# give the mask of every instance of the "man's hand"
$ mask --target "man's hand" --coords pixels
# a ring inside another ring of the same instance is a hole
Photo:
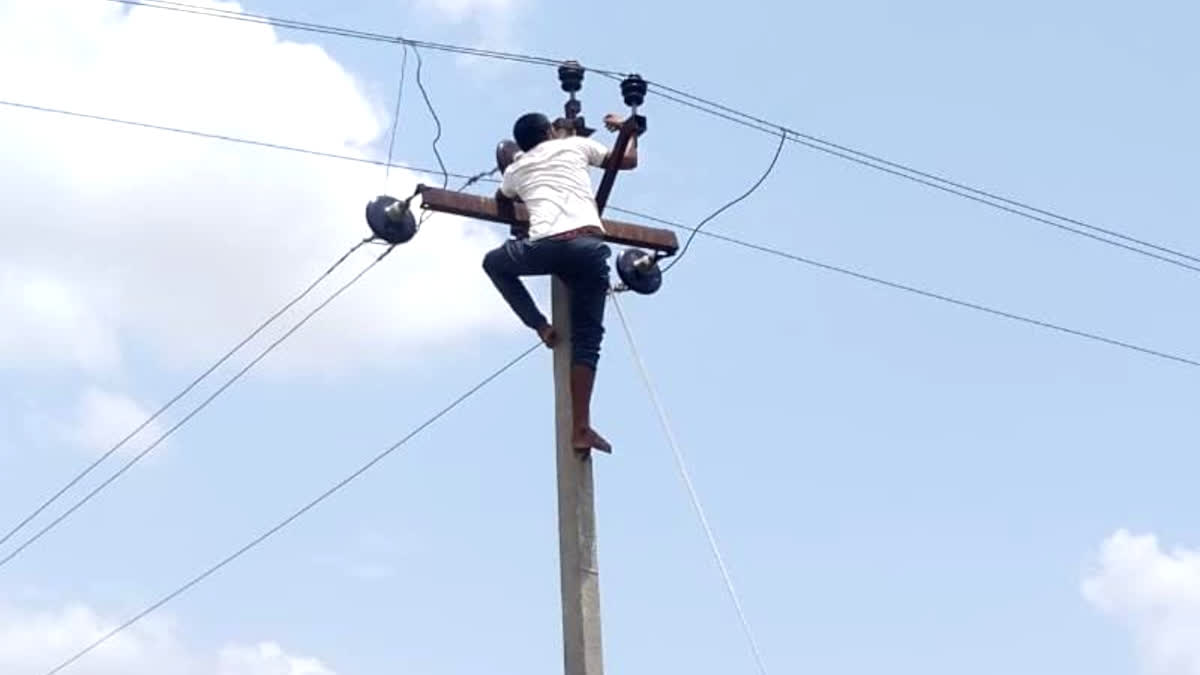
[[[627,147],[621,163],[618,168],[622,170],[631,170],[636,168],[638,159],[637,156],[638,137],[636,133],[630,136],[629,143]],[[603,122],[606,128],[612,132],[619,132],[627,121],[623,118],[615,113],[609,113],[604,118]],[[611,152],[605,162],[606,166],[611,163]]]
[[[539,337],[546,346],[547,347],[552,349],[557,345],[559,337],[555,328],[551,324],[546,324],[537,330]]]
[[[497,189],[494,197],[497,203],[498,211],[503,215],[507,214],[511,216],[515,208],[515,202],[520,200],[514,199],[504,194],[501,189]],[[515,239],[525,239],[528,235],[528,227],[514,224],[510,225],[510,235]]]

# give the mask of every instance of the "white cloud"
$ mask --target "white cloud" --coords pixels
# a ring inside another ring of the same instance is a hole
[[[78,405],[77,419],[64,434],[68,440],[96,454],[105,452],[148,419],[152,412],[127,396],[90,386],[83,394]],[[162,426],[155,422],[148,425],[123,447],[122,451],[128,453],[138,450],[143,443],[148,443],[159,437],[163,430]]]
[[[442,15],[451,20],[460,21],[472,16],[487,15],[493,15],[487,18],[497,18],[495,15],[510,13],[516,9],[517,0],[421,0],[421,6],[439,11]]]
[[[519,51],[516,38],[517,21],[521,17],[525,0],[419,0],[416,8],[430,11],[444,21],[469,26],[474,33],[472,48],[504,51]],[[469,68],[473,74],[493,75],[506,71],[510,63],[491,60],[486,60],[461,54],[456,60],[457,64]]]
[[[171,622],[150,617],[120,633],[79,661],[73,671],[93,675],[336,675],[332,669],[315,659],[291,655],[273,641],[248,646],[230,645],[210,655],[190,649],[176,635]],[[110,631],[117,623],[87,607],[77,605],[54,611],[30,611],[0,605],[0,673],[42,672],[60,663]]]
[[[0,367],[29,364],[100,370],[114,367],[130,349],[145,349],[175,365],[207,362],[294,295],[367,231],[362,214],[364,203],[382,190],[382,168],[0,107],[0,177],[7,195],[0,203]],[[387,105],[369,100],[356,80],[318,46],[284,41],[269,27],[87,0],[0,1],[0,61],[22,67],[0,69],[0,98],[360,156],[386,132]],[[336,370],[360,365],[402,363],[431,348],[468,348],[517,325],[479,267],[483,252],[503,239],[498,227],[435,215],[413,242],[406,244],[303,329],[266,363],[294,371]],[[324,288],[326,294],[383,249],[366,246]],[[394,170],[387,192],[407,195],[421,176]],[[319,290],[299,312],[325,297]],[[235,10],[233,3],[208,3]]]
[[[1100,550],[1097,568],[1086,577],[1082,585],[1083,596],[1097,609],[1123,623],[1133,634],[1145,672],[1151,675],[1200,675],[1200,551],[1180,549],[1170,552],[1163,551],[1154,535],[1135,535],[1121,529],[1105,540]]]
[[[219,675],[336,675],[318,660],[309,658],[299,658],[287,655],[279,645],[268,642],[252,647],[228,647],[221,652],[218,670]]]
[[[47,363],[64,362],[89,371],[103,371],[116,366],[119,360],[117,338],[110,326],[87,305],[75,287],[35,270],[23,269],[7,263],[0,270],[0,319],[4,327],[0,330],[0,367],[21,368],[40,367]]]

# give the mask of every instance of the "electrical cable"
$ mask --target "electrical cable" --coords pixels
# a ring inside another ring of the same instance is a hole
[[[779,159],[787,137],[785,132],[781,129],[779,143],[768,166],[755,183],[746,191],[725,204],[700,221],[692,230],[679,254],[663,267],[662,272],[664,274],[675,266],[687,252],[695,236],[700,232],[702,227],[728,209],[747,198],[761,186],[773,171]]]
[[[1157,251],[1200,263],[1200,257],[1189,253],[1066,216],[917,169],[763,120],[718,104],[719,110],[710,109],[669,94],[665,94],[651,87],[650,92],[663,98],[749,128],[774,135],[779,128],[784,130],[790,142],[949,194],[963,198],[1014,215],[1140,255],[1199,273],[1200,267],[1152,252]],[[1125,244],[1093,233],[1097,232],[1131,243]],[[678,90],[656,83],[650,84],[674,92]],[[1149,251],[1136,246],[1145,246]],[[701,101],[705,100],[686,94]]]
[[[326,158],[379,166],[386,166],[423,173],[441,173],[441,169],[434,169],[315,150],[219,134],[166,126],[143,122],[79,112],[63,109],[5,100],[0,100],[0,105],[14,108],[103,122],[203,138],[291,152]],[[450,173],[451,177],[468,179],[472,177],[465,174]]]
[[[1063,215],[949,179],[795,130],[656,81],[648,80],[651,94],[708,114],[773,135],[776,129],[784,129],[789,141],[950,194],[954,195],[1134,253],[1197,272],[1200,268],[1142,249],[1084,231],[1089,230],[1195,262],[1200,262],[1199,256]],[[209,16],[353,38],[421,46],[449,52],[547,66],[561,66],[561,60],[516,53],[474,49],[453,45],[412,40],[355,30],[259,15],[203,7],[164,0],[106,0],[128,5],[142,6]],[[625,77],[621,72],[585,66],[585,70],[616,80]]]
[[[281,316],[307,296],[351,255],[369,240],[364,240],[351,248],[297,295],[255,328],[244,338],[201,373],[147,418],[132,431],[76,475],[17,524],[0,537],[0,545],[4,544],[84,478],[176,403],[191,391],[223,364]]]
[[[273,342],[193,409],[110,476],[99,484],[78,501],[7,555],[0,559],[0,568],[7,564],[69,517],[110,485],[217,398],[271,352],[335,299],[352,286],[391,253],[395,246],[388,248],[373,261],[308,313],[298,322]]]
[[[436,134],[432,142],[432,148],[439,165],[443,174],[443,182],[442,189],[447,189],[449,182],[449,174],[438,147],[442,134],[443,129],[441,121],[432,103],[421,76],[422,72],[423,60],[419,49],[414,46],[413,50],[417,57],[416,82],[429,112],[436,126]]]
[[[726,115],[719,116],[764,132],[771,133],[772,128],[782,128],[793,137],[788,139],[794,142],[807,141],[852,155],[987,198],[1143,246],[1200,263],[1200,256],[1130,236],[1118,231],[1093,224],[992,192],[972,187],[937,174],[928,172],[813,135],[784,127],[755,116],[661,83],[648,81],[649,85],[691,100],[687,101],[651,90],[666,99],[712,114],[717,114],[712,110],[706,110],[702,106],[709,106],[742,119],[736,119]],[[810,144],[803,144],[808,147],[823,151],[827,150]],[[851,158],[834,153],[845,160]],[[875,169],[880,167],[864,164]]]
[[[837,150],[822,147],[807,141],[792,139],[792,141],[828,154],[913,182],[1003,211],[1036,222],[1143,256],[1195,272],[1200,272],[1200,267],[1156,253],[1114,240],[1031,213],[1027,212],[942,184],[868,161]],[[1192,257],[1183,253],[1173,253],[1185,258]],[[1128,237],[1120,237],[1134,241],[1141,241]]]
[[[1200,365],[1199,361],[1126,342],[1012,313],[859,272],[852,269],[803,257],[788,252],[705,230],[698,234],[732,244],[874,283],[1017,321],[1140,352],[1149,355],[1190,365]],[[379,161],[319,152],[215,134],[162,126],[27,104],[0,100],[0,104],[12,107],[168,132],[289,151],[293,151],[336,159],[382,165]],[[685,224],[635,210],[609,204],[608,209],[688,232],[695,228]],[[427,173],[435,173],[433,169],[394,164],[395,167]],[[460,173],[450,173],[452,177],[465,178],[469,184],[481,179],[477,176],[470,176]]]
[[[403,53],[396,103],[389,143],[387,160],[385,167],[384,192],[386,193],[388,180],[390,177],[390,172],[394,149],[399,123],[403,98],[409,49],[407,45],[402,45]]]
[[[500,171],[499,167],[496,167],[480,172],[468,177],[466,181],[458,190],[460,192],[477,182],[488,179]],[[491,181],[495,183],[500,181]]]
[[[742,247],[875,284],[974,310],[1015,321],[1137,352],[1146,355],[1194,367],[1200,367],[1200,360],[1142,346],[1129,342],[998,309],[978,303],[957,298],[937,292],[877,277],[845,267],[808,258],[779,249],[704,230],[700,235]],[[619,207],[608,207],[613,210],[685,231],[693,229],[682,223]]]
[[[539,341],[483,379],[415,428],[394,444],[377,455],[297,510],[232,553],[155,602],[46,673],[46,675],[55,675],[68,667],[121,632],[205,580],[247,552],[256,547],[343,488],[410,441],[414,437],[460,405],[473,395],[519,363],[541,346]]]
[[[199,6],[181,2],[172,2],[165,0],[105,0],[125,5],[145,7],[275,27],[363,40],[422,47],[438,51],[557,68],[563,60],[539,56],[412,39],[347,28],[238,11]],[[615,71],[596,68],[586,68],[590,71],[608,76],[619,75]]]
[[[329,268],[300,294],[271,316],[188,385],[103,455],[74,477],[3,536],[0,540],[0,545],[4,544],[94,470],[195,387],[289,309],[305,297],[362,245],[373,242],[373,238],[368,238],[357,244],[344,254]],[[127,125],[198,136],[220,140],[259,145],[280,149],[305,151],[301,149],[264,144],[253,141],[140,123],[24,104],[0,101],[0,104],[42,112],[46,112]],[[389,145],[389,156],[386,167],[396,166],[413,170],[421,170],[403,165],[392,165],[391,160],[403,93],[403,82],[407,59],[407,46],[405,46],[405,56],[402,63],[402,71],[391,141]],[[467,179],[458,191],[462,191],[474,183],[487,178],[497,172],[496,167],[471,175],[455,174],[445,171],[443,165],[443,173],[447,180],[450,175]],[[24,543],[8,557],[0,559],[0,568],[46,533],[71,512],[69,512]],[[157,440],[138,457],[120,470],[108,483],[128,469],[179,427],[182,423]],[[95,495],[90,494],[70,510],[74,511]],[[422,213],[421,224],[425,221],[431,212]],[[337,159],[358,160],[352,157],[332,156]],[[200,408],[206,407],[211,400],[202,404]],[[198,408],[192,414],[199,412]]]
[[[662,403],[652,382],[646,366],[642,358],[628,320],[623,310],[617,293],[612,293],[611,296],[624,330],[633,358],[658,415],[660,423],[670,446],[678,469],[693,507],[698,517],[736,612],[758,668],[760,675],[768,675],[763,656],[733,582],[732,577],[722,555],[714,532],[708,520],[686,465],[684,457]]]

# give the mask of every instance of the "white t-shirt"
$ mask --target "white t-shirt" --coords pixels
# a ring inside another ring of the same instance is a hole
[[[607,146],[589,138],[575,136],[543,141],[528,152],[520,153],[504,172],[501,188],[502,193],[509,197],[520,196],[529,213],[529,240],[536,240],[588,226],[603,227],[594,198],[588,167],[602,165],[608,153]]]

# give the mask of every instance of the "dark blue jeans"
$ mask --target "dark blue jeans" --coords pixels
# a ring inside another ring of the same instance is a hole
[[[573,363],[596,368],[604,332],[603,318],[609,282],[609,264],[610,248],[601,238],[592,236],[581,236],[566,240],[544,239],[535,241],[511,239],[487,254],[483,261],[483,268],[503,297],[526,326],[535,330],[547,324],[545,316],[541,313],[519,277],[533,275],[555,275],[562,279],[569,289]]]

